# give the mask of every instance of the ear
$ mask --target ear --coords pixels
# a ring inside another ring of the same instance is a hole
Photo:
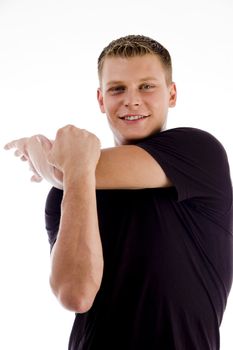
[[[101,112],[104,113],[105,113],[104,103],[103,99],[103,95],[100,87],[99,89],[98,87],[97,92],[97,98]]]
[[[177,98],[177,92],[176,85],[173,81],[170,85],[169,90],[170,90],[169,93],[170,94],[169,101],[169,107],[175,107]]]

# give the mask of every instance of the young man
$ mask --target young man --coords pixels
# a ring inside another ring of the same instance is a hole
[[[101,53],[98,63],[100,85],[97,95],[101,111],[106,115],[115,140],[115,147],[101,150],[99,141],[95,135],[72,126],[67,126],[59,130],[54,143],[43,136],[35,136],[10,142],[5,148],[16,148],[16,155],[29,162],[34,172],[33,180],[38,181],[44,177],[54,185],[49,194],[46,203],[46,226],[52,251],[51,284],[54,293],[65,307],[77,313],[69,341],[69,350],[155,350],[216,350],[220,348],[219,330],[232,282],[232,188],[227,157],[220,142],[207,132],[192,128],[180,128],[165,130],[168,108],[176,105],[176,87],[172,80],[172,67],[169,53],[162,45],[148,37],[131,35],[111,42]]]

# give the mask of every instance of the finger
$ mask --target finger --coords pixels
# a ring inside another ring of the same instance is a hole
[[[39,175],[34,174],[31,178],[32,183],[33,182],[37,182],[38,183],[42,181],[44,179]]]
[[[22,156],[23,155],[21,151],[17,149],[14,153],[15,156],[18,157]]]
[[[4,145],[4,149],[7,150],[12,149],[10,148],[15,148],[16,147],[15,142],[15,140],[12,141]]]

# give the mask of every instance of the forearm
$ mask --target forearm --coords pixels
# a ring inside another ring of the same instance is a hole
[[[50,280],[52,289],[64,307],[76,312],[85,312],[90,308],[99,289],[101,283],[103,271],[103,261],[102,248],[99,231],[96,205],[95,176],[91,174],[75,177],[75,181],[69,179],[68,181],[64,180],[64,192],[60,227],[57,240],[52,253],[52,259],[51,276]]]

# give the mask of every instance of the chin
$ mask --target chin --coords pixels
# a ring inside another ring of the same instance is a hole
[[[155,134],[165,130],[166,126],[165,122],[164,125],[157,125],[157,127],[151,128],[149,129],[151,130],[144,130],[146,129],[133,133],[120,133],[119,130],[114,130],[112,129],[116,146],[119,145],[128,145],[137,143],[139,141],[149,137]]]
[[[132,145],[137,143],[137,142],[146,138],[149,137],[157,132],[161,131],[159,130],[154,132],[148,133],[147,133],[139,135],[134,135],[126,137],[115,138],[115,145]]]

